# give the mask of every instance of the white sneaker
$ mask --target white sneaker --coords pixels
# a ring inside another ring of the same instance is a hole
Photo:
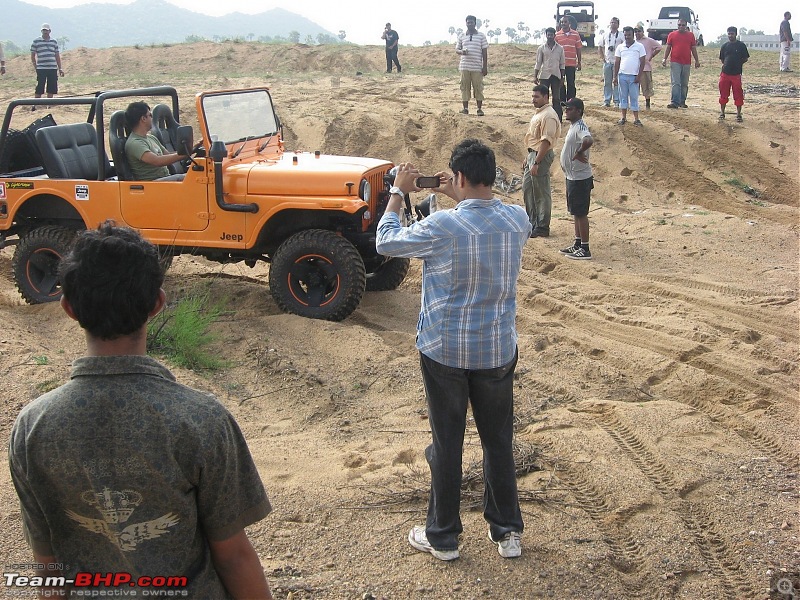
[[[521,556],[521,534],[518,532],[509,532],[499,541],[492,540],[491,531],[489,531],[488,537],[492,542],[497,544],[498,548],[498,553],[504,558],[515,558]]]
[[[427,552],[431,554],[436,558],[443,561],[450,561],[459,558],[459,552],[457,549],[453,550],[438,550],[432,547],[427,538],[424,526],[413,526],[408,535],[408,540],[411,546],[422,552]]]

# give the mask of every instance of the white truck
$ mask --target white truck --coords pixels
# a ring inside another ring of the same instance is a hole
[[[691,8],[683,6],[667,6],[661,8],[657,19],[648,20],[649,25],[647,29],[647,33],[650,38],[663,42],[665,42],[670,32],[678,30],[677,23],[679,19],[685,20],[687,24],[687,30],[693,33],[699,46],[704,46],[703,36],[699,27],[699,17]]]

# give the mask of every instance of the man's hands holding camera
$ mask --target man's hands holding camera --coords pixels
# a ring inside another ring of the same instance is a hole
[[[401,163],[398,167],[395,177],[394,186],[398,187],[402,190],[403,194],[420,191],[424,189],[435,189],[447,193],[444,188],[448,186],[450,179],[449,175],[444,172],[439,172],[432,176],[427,177],[422,174],[413,163]]]
[[[455,198],[453,188],[452,178],[445,172],[438,172],[432,177],[425,177],[423,179],[431,180],[438,177],[439,186],[426,185],[424,188],[417,185],[419,178],[423,177],[421,173],[413,163],[402,163],[398,165],[393,187],[399,188],[403,195],[392,194],[385,210],[400,213],[402,209],[402,204],[405,195],[411,192],[418,192],[424,189],[435,189],[452,198]],[[422,181],[418,183],[433,183],[433,181]]]

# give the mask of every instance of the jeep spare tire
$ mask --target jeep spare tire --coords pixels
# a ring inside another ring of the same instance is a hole
[[[366,283],[366,291],[386,291],[395,290],[404,281],[410,266],[410,259],[394,257],[389,259],[383,263],[372,272],[367,274]]]
[[[37,228],[22,236],[16,247],[12,262],[13,271],[17,288],[26,302],[36,304],[59,300],[62,294],[58,273],[59,264],[71,248],[77,232],[66,228],[55,226],[46,226]]]
[[[350,315],[358,306],[365,290],[366,278],[364,263],[356,248],[346,239],[328,230],[306,230],[293,235],[282,243],[272,258],[269,276],[270,291],[278,306],[284,311],[310,318],[339,321]]]

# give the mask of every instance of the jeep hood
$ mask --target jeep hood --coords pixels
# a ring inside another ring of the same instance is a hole
[[[380,167],[389,168],[392,163],[378,159],[329,155],[316,155],[312,153],[284,153],[279,160],[265,160],[233,167],[239,174],[244,167],[249,170],[247,181],[247,194],[264,195],[303,196],[358,195],[360,182],[368,172]],[[347,182],[353,184],[348,190]]]

